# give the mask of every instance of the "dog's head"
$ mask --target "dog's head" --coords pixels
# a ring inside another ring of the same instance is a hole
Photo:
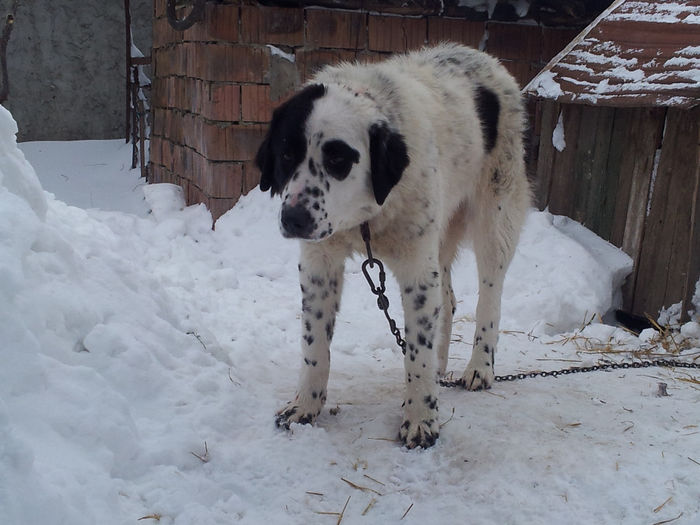
[[[391,190],[399,181],[409,161],[406,145],[403,136],[391,128],[386,120],[380,116],[368,97],[336,85],[327,86],[316,84],[307,87],[275,110],[269,130],[256,155],[256,163],[261,172],[260,189],[281,195],[280,227],[284,236],[318,241],[330,236],[333,232],[347,230],[375,216],[380,210]]]

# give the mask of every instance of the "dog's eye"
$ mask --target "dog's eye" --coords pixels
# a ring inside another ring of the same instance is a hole
[[[291,162],[292,160],[292,155],[289,153],[286,152],[282,154],[282,160],[285,162]]]
[[[328,174],[332,177],[341,180],[345,179],[351,171],[353,165],[359,161],[359,152],[343,141],[339,140],[330,140],[324,144],[322,148],[323,154],[323,166]]]

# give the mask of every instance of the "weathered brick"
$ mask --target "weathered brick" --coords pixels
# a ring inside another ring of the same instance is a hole
[[[202,204],[208,204],[208,200],[207,197],[202,190],[193,183],[189,181],[183,181],[184,184],[182,184],[185,195],[187,205]]]
[[[242,194],[247,195],[251,191],[256,188],[259,184],[261,175],[259,170],[253,161],[246,161],[243,165],[243,175],[242,186],[241,190]]]
[[[212,219],[215,221],[223,215],[233,207],[239,199],[238,197],[234,198],[210,198],[209,201],[208,208],[212,216]]]
[[[485,22],[475,22],[462,19],[451,19],[439,17],[430,17],[427,22],[428,26],[428,43],[433,45],[446,41],[461,43],[472,47],[477,48],[484,34],[486,27]]]
[[[269,68],[269,50],[258,47],[237,45],[233,46],[220,44],[209,44],[198,58],[205,67],[205,71],[199,78],[212,81],[228,81],[258,83],[262,83],[266,72]]]
[[[237,5],[224,5],[208,2],[206,11],[205,24],[208,29],[210,39],[228,42],[239,42],[239,26],[240,10]]]
[[[260,125],[248,124],[232,124],[228,125],[205,122],[202,126],[202,152],[209,160],[218,161],[243,161],[253,159],[264,135],[264,127]]]
[[[155,77],[152,81],[152,89],[151,104],[153,108],[159,108],[166,107],[167,103],[166,79],[162,77]]]
[[[165,17],[167,12],[166,13],[166,8],[167,0],[154,0],[154,15],[156,18],[161,17]]]
[[[265,6],[241,6],[241,42],[259,44],[274,44],[295,46],[303,44],[304,36],[304,23],[303,8],[297,8],[263,7]]]
[[[240,86],[233,84],[224,84],[202,83],[202,93],[203,97],[201,114],[207,119],[221,121],[240,121],[240,107],[241,105]]]
[[[163,172],[164,168],[163,167],[153,163],[154,162],[149,162],[149,176],[148,183],[161,183],[163,178]]]
[[[347,50],[306,50],[297,52],[297,59],[302,76],[302,80],[306,81],[323,66],[329,64],[335,64],[344,61],[353,61],[356,56],[355,52]]]
[[[365,49],[367,40],[367,17],[366,13],[321,9],[307,9],[306,40],[307,45],[314,47],[342,48],[351,49]]]
[[[162,141],[160,137],[156,136],[151,136],[148,142],[149,154],[149,158],[151,162],[158,164],[162,164]]]
[[[411,18],[396,16],[390,16],[370,15],[368,26],[369,33],[368,46],[370,50],[377,51],[402,52],[420,48],[426,43],[427,23],[424,18]]]
[[[241,86],[241,115],[243,121],[265,123],[271,121],[272,111],[272,103],[270,99],[270,85],[255,85],[245,85]]]
[[[241,192],[243,177],[243,168],[241,162],[215,162],[207,161],[205,167],[203,191],[210,197],[217,198],[238,198]]]

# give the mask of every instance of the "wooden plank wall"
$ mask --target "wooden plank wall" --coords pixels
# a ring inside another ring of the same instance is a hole
[[[635,268],[624,289],[624,308],[637,313],[655,316],[659,309],[683,300],[685,319],[700,271],[700,106],[690,110],[599,107],[541,101],[537,163],[536,203],[540,209],[548,208],[552,213],[566,215],[580,222],[603,238],[620,247],[633,258]],[[561,152],[552,146],[552,134],[562,114],[566,147]]]

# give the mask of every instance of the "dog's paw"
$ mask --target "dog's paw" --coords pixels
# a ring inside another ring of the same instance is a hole
[[[469,365],[458,383],[464,388],[471,391],[476,391],[490,389],[494,381],[494,373],[492,367],[477,367]]]
[[[399,437],[401,441],[407,448],[411,449],[419,447],[426,449],[434,445],[439,436],[439,425],[436,419],[424,420],[414,423],[407,419],[402,424],[400,428]]]
[[[423,401],[425,406],[421,408],[417,409],[415,404],[409,408],[406,404],[405,418],[399,430],[399,437],[402,443],[409,449],[420,447],[425,449],[433,446],[439,436],[438,407],[438,402],[437,398],[430,395],[426,395]]]
[[[289,430],[292,423],[307,424],[313,424],[321,410],[310,411],[297,404],[290,403],[275,414],[275,425],[279,428]]]

